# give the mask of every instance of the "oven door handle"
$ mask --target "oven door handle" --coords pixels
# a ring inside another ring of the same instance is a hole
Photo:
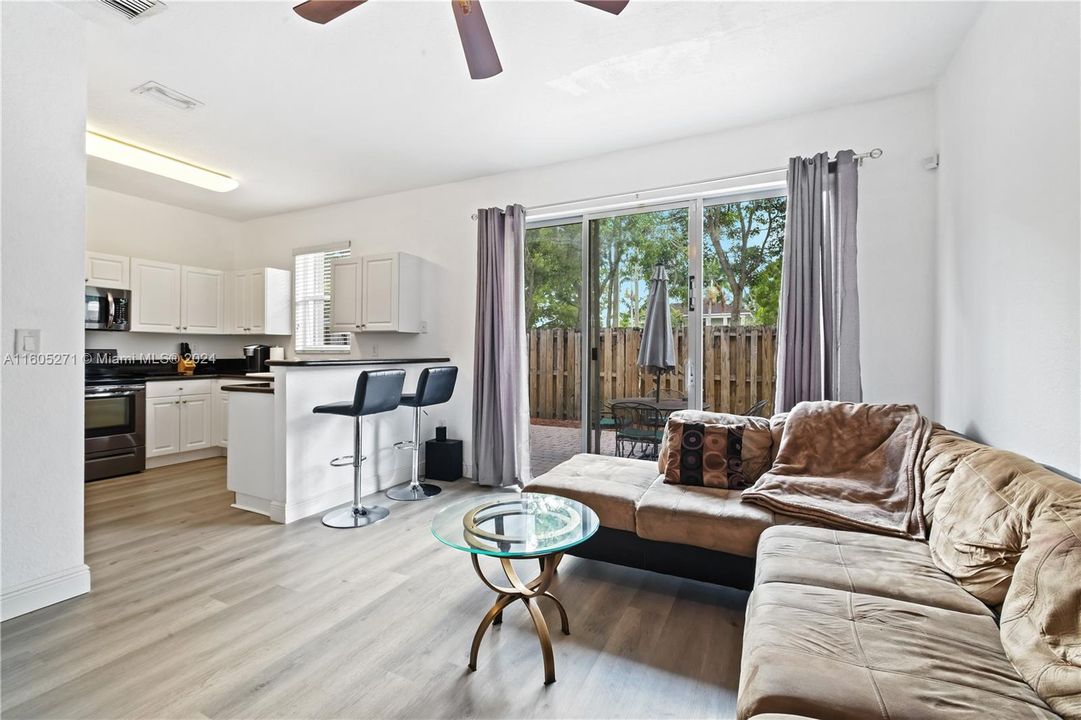
[[[107,330],[113,327],[115,319],[115,303],[111,292],[106,293],[108,312],[106,326]]]
[[[84,396],[88,400],[102,398],[112,398],[135,397],[137,391],[120,391],[122,392],[108,393],[91,393]]]

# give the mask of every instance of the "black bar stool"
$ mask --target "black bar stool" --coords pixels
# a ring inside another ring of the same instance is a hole
[[[395,447],[412,449],[412,468],[411,481],[391,488],[385,493],[389,498],[401,501],[411,501],[422,500],[438,494],[442,488],[432,484],[419,482],[419,471],[420,423],[422,408],[447,402],[452,396],[458,371],[457,366],[442,366],[423,369],[419,377],[415,393],[401,395],[400,405],[413,407],[414,416],[412,440],[399,443]]]
[[[330,511],[321,518],[324,525],[336,528],[348,528],[365,527],[386,518],[389,514],[388,509],[378,506],[364,507],[361,503],[361,463],[365,459],[362,455],[362,417],[396,409],[399,405],[406,371],[399,369],[360,372],[357,382],[354,397],[351,402],[342,402],[316,406],[312,411],[317,414],[329,414],[352,417],[354,422],[353,443],[353,455],[333,459],[330,464],[338,468],[352,464],[354,476],[354,495],[352,505]]]

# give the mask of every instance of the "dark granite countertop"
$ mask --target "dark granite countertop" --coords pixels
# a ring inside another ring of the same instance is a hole
[[[247,375],[236,373],[209,373],[185,374],[176,373],[172,374],[161,374],[149,375],[145,377],[146,382],[163,381],[210,379],[228,378],[231,379],[250,379]]]
[[[267,365],[272,367],[277,366],[293,367],[346,366],[398,365],[405,364],[424,364],[445,363],[450,361],[450,357],[426,357],[422,358],[368,358],[364,359],[324,360],[315,359],[311,360],[268,360]]]
[[[251,383],[232,385],[223,385],[220,389],[224,391],[272,394],[274,394],[273,384],[269,382],[260,382],[258,383]]]

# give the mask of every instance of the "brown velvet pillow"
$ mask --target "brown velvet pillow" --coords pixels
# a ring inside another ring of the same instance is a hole
[[[1081,718],[1081,498],[1056,503],[1035,522],[1030,542],[1017,563],[1013,579],[1003,605],[1000,627],[1003,648],[1018,672],[1054,710],[1065,718]]]
[[[688,410],[674,413],[668,419],[659,455],[658,465],[666,483],[703,486],[724,489],[742,489],[750,486],[772,463],[773,439],[768,419]]]

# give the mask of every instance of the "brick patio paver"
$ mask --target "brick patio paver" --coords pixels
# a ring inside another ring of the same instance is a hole
[[[576,427],[530,424],[531,470],[534,477],[547,472],[556,465],[581,452],[581,429]],[[609,430],[601,433],[601,453],[607,455],[615,455],[615,434]]]

